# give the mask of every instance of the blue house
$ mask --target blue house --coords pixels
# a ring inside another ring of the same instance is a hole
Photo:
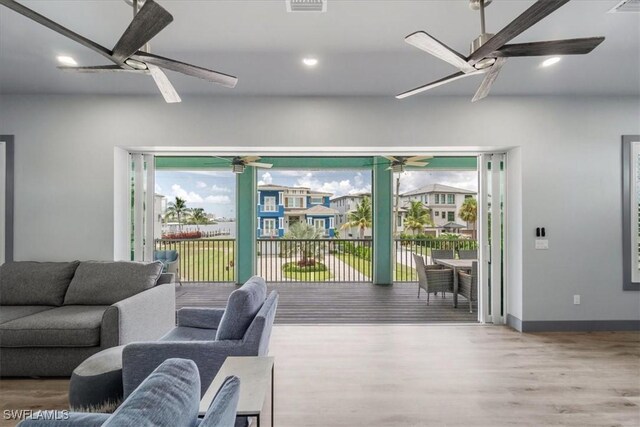
[[[330,199],[333,194],[313,191],[305,187],[291,187],[275,185],[264,185],[258,187],[258,204],[257,208],[258,216],[257,234],[258,238],[272,238],[283,237],[291,225],[303,221],[323,231],[322,236],[328,238],[335,236],[336,216],[338,211],[330,207]]]

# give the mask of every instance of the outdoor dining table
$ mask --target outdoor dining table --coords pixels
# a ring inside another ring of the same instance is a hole
[[[457,307],[458,293],[458,270],[471,270],[473,262],[477,262],[477,259],[433,259],[433,263],[449,268],[453,270],[454,282],[453,299],[454,297],[454,307],[458,308]]]

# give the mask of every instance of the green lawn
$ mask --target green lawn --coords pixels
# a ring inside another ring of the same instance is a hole
[[[178,250],[180,257],[180,268],[181,280],[187,282],[235,282],[234,262],[235,252],[235,241],[229,241],[209,242],[201,240],[194,240],[192,241],[180,241],[167,245],[166,249]]]
[[[326,281],[332,278],[333,276],[329,271],[311,272],[289,272],[283,271],[283,276],[289,279],[299,281],[315,282],[319,282]]]
[[[336,254],[335,256],[339,259],[366,276],[371,277],[372,273],[372,263],[349,254]],[[394,281],[417,281],[417,275],[416,270],[401,263],[396,263],[394,267]]]

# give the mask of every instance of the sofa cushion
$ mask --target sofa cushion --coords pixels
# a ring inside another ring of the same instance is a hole
[[[8,262],[0,267],[0,305],[41,305],[58,306],[62,305],[68,288],[80,261],[71,262]]]
[[[162,271],[163,266],[161,262],[144,263],[136,262],[81,262],[64,298],[64,305],[110,305],[130,297],[150,288],[154,287]]]
[[[100,345],[100,333],[102,317],[108,306],[63,306],[34,314],[1,324],[0,325],[0,347],[91,347]]]
[[[0,324],[41,312],[47,310],[55,308],[54,306],[2,306],[0,309]]]
[[[262,306],[266,298],[267,289],[265,281],[260,276],[254,276],[241,287],[230,294],[225,311],[220,322],[217,332],[216,340],[239,340],[243,338],[247,329]]]

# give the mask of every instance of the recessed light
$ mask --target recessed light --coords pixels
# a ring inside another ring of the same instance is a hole
[[[552,57],[542,62],[541,66],[544,67],[548,67],[557,63],[561,60],[561,57]]]
[[[303,64],[309,67],[313,67],[317,65],[318,63],[318,59],[310,57],[307,57],[302,60]]]
[[[61,64],[65,66],[76,66],[78,65],[76,61],[72,57],[68,56],[57,56],[57,61]]]

